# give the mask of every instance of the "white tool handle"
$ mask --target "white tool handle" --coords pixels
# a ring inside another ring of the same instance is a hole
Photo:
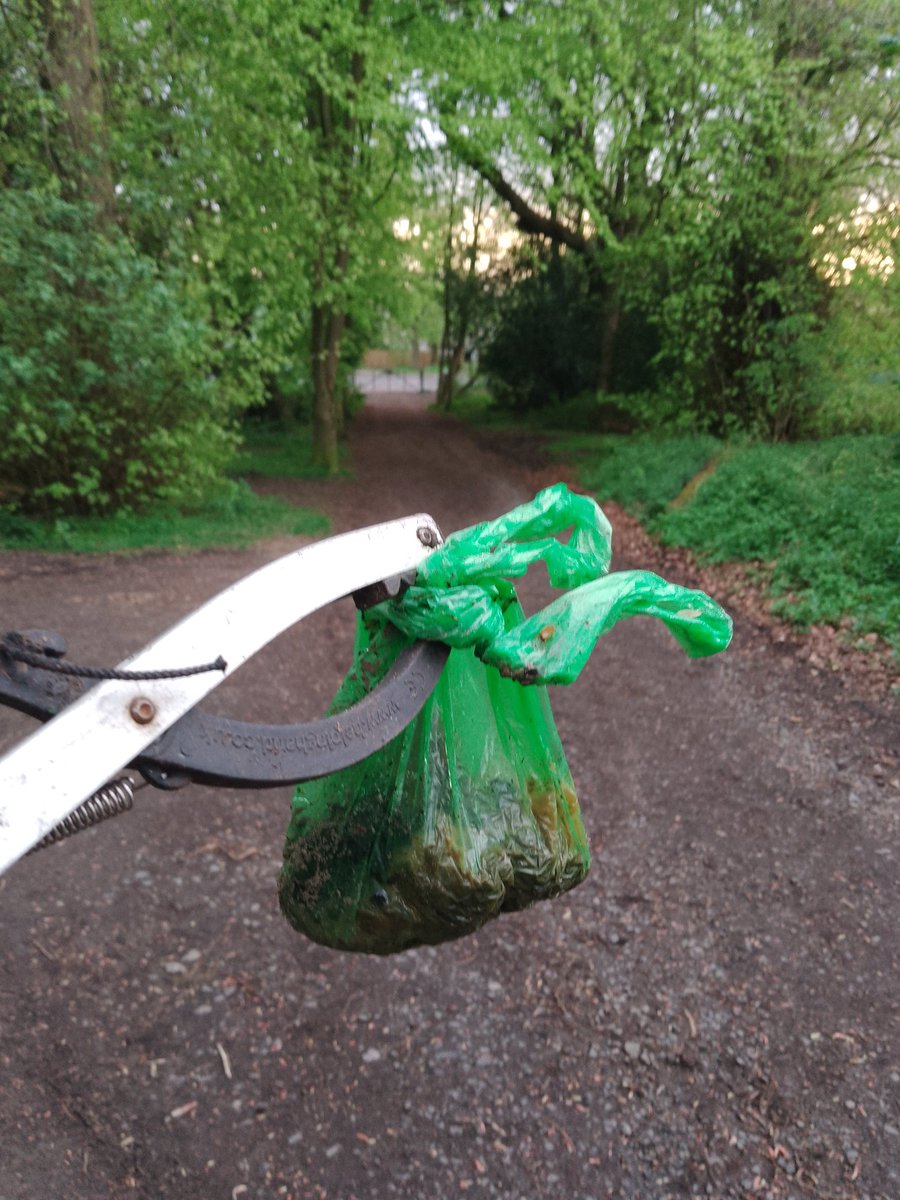
[[[99,683],[0,760],[0,874],[36,844],[51,829],[273,638],[313,611],[366,586],[416,568],[441,538],[432,517],[420,514],[321,541],[302,548],[257,570],[214,597],[134,656],[119,665],[121,670],[146,671],[183,667],[225,658],[227,669],[182,677],[140,682],[115,680]]]

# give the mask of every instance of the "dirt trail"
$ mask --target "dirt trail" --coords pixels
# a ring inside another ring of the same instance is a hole
[[[660,627],[631,620],[604,640],[580,681],[552,695],[595,851],[591,877],[568,897],[495,922],[465,941],[382,960],[333,954],[304,941],[278,915],[274,886],[290,792],[142,792],[135,813],[24,861],[0,881],[0,1200],[53,1198],[424,1200],[467,1194],[531,1200],[660,1200],[672,1196],[892,1199],[900,1193],[896,1065],[897,967],[896,710],[848,698],[840,685],[738,628],[734,649],[714,660],[688,662]],[[223,586],[288,547],[272,541],[247,551],[109,559],[0,553],[0,612],[4,626],[64,629],[76,661],[114,662]],[[415,411],[415,400],[375,397],[353,428],[354,480],[283,485],[278,490],[327,509],[337,531],[418,510],[430,511],[446,531],[503,511],[530,494],[525,466],[452,423]],[[295,719],[320,714],[349,659],[353,614],[341,605],[293,630],[216,694],[218,708],[251,719]],[[0,709],[0,745],[13,743],[31,724]],[[527,583],[526,607],[537,602],[541,584]]]

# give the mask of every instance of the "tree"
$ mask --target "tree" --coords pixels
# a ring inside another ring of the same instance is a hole
[[[0,63],[9,69],[0,85],[0,142],[5,187],[58,195],[91,213],[95,228],[124,255],[144,255],[161,283],[180,301],[204,351],[193,367],[209,382],[219,419],[261,399],[270,382],[290,376],[310,395],[317,454],[324,467],[335,470],[351,361],[364,347],[379,298],[399,275],[400,254],[390,231],[408,158],[409,108],[403,100],[404,56],[416,28],[416,6],[364,0],[348,7],[311,0],[288,6],[261,0],[218,12],[180,0],[161,6],[153,0],[124,5],[112,0],[94,13],[91,0],[36,0],[14,7],[3,0]],[[12,357],[20,363],[38,353],[41,329],[16,321]],[[63,220],[67,235],[90,240],[79,211]],[[112,505],[122,498],[112,477],[93,495]],[[103,404],[128,411],[128,399],[105,387]],[[50,285],[62,312],[70,313],[62,279]],[[55,235],[49,227],[26,243],[31,247]],[[96,289],[113,278],[98,271],[89,286]],[[64,395],[72,382],[65,370],[58,385]],[[83,291],[88,281],[81,276],[70,285]],[[76,388],[78,406],[93,403]],[[138,330],[131,306],[128,329]]]
[[[491,191],[482,179],[451,158],[447,160],[445,172],[436,160],[432,178],[439,181],[437,188],[440,210],[442,257],[439,266],[442,318],[442,327],[438,358],[439,371],[436,401],[438,408],[449,410],[459,389],[459,377],[464,365],[482,348],[490,326],[496,291],[508,247],[498,211],[492,204]],[[470,370],[466,388],[474,382],[477,373]]]
[[[447,81],[446,90],[437,94],[441,122],[452,148],[475,168],[509,207],[523,234],[584,257],[600,318],[596,387],[607,388],[613,375],[615,345],[622,314],[621,283],[629,250],[654,223],[684,168],[692,131],[683,128],[681,114],[701,66],[667,50],[673,42],[687,42],[694,9],[683,14],[653,3],[599,6],[584,0],[561,6],[500,6],[494,15],[475,22],[477,35],[489,44],[493,68],[481,57],[473,71]],[[483,115],[506,118],[484,122]]]
[[[0,28],[0,57],[12,68],[0,84],[0,127],[3,131],[3,187],[0,191],[0,416],[6,435],[0,458],[4,492],[19,509],[42,512],[95,512],[165,500],[192,502],[215,485],[233,449],[234,394],[215,383],[216,358],[202,301],[172,256],[150,257],[137,245],[116,196],[112,129],[103,80],[102,44],[89,0],[49,0],[16,8],[4,6]]]
[[[409,117],[396,97],[402,82],[403,41],[395,26],[411,19],[410,10],[383,0],[360,0],[344,7],[313,0],[291,5],[259,0],[231,11],[229,36],[221,38],[218,15],[186,4],[178,26],[189,29],[192,46],[217,44],[215,56],[206,54],[190,97],[189,112],[202,114],[175,131],[179,152],[191,166],[204,156],[212,162],[201,174],[218,211],[195,213],[193,231],[205,244],[195,251],[202,262],[212,261],[225,297],[226,321],[248,331],[264,351],[266,372],[273,374],[302,354],[307,362],[316,458],[328,471],[336,470],[347,392],[348,348],[360,345],[375,315],[376,301],[400,262],[390,227],[400,201],[396,186],[407,170]]]
[[[0,45],[3,65],[8,71],[0,97],[0,126],[4,156],[3,175],[6,187],[14,183],[17,169],[55,178],[66,200],[92,202],[98,223],[113,220],[115,206],[97,30],[92,0],[25,0],[15,7],[3,0]]]
[[[739,398],[738,421],[783,432],[795,422],[785,406],[798,381],[807,336],[827,315],[827,298],[810,270],[812,227],[824,212],[856,203],[861,180],[887,168],[886,150],[899,112],[889,86],[894,43],[883,39],[887,7],[868,0],[845,0],[834,6],[771,0],[749,5],[663,5],[654,0],[599,5],[583,0],[565,3],[468,6],[465,18],[446,21],[450,66],[433,91],[435,111],[452,149],[487,180],[529,237],[584,259],[597,309],[597,387],[611,384],[624,312],[637,303],[656,324],[662,349],[659,370],[671,372],[686,325],[669,299],[674,289],[692,291],[690,327],[697,330],[677,389],[683,402],[704,407],[699,390],[720,383],[713,411],[729,412]],[[732,316],[715,330],[701,320],[704,302],[722,303],[725,292]],[[717,233],[717,252],[702,253],[709,229]],[[754,252],[759,231],[769,231],[764,252]]]

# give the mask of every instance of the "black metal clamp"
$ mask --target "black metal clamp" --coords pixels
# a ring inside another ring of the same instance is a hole
[[[312,722],[276,725],[243,722],[194,709],[183,715],[129,765],[156,789],[173,790],[192,782],[228,787],[262,789],[319,778],[362,761],[392,740],[418,715],[439,680],[450,649],[441,643],[420,641],[404,648],[379,684],[351,708]],[[54,631],[30,630],[0,637],[0,703],[45,722],[77,700],[98,678],[109,677],[112,672],[69,666],[65,639]],[[99,790],[46,836],[38,846],[48,845],[132,807],[133,781],[124,778]],[[364,609],[398,594],[409,580],[397,577],[353,594],[358,607]],[[214,662],[196,670],[217,669]]]

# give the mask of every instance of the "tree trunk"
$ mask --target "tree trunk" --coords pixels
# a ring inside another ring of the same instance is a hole
[[[438,361],[438,378],[436,394],[436,407],[442,410],[449,409],[452,402],[453,381],[448,378],[448,367],[452,356],[451,345],[453,334],[454,307],[452,300],[452,290],[454,286],[453,271],[453,243],[455,230],[457,189],[459,182],[459,167],[454,172],[449,198],[449,209],[447,214],[442,271],[442,310],[443,320]]]
[[[456,380],[464,362],[465,342],[463,337],[452,349],[442,367],[437,389],[436,404],[439,409],[450,410],[455,395],[456,385]]]
[[[289,433],[297,429],[297,420],[296,403],[293,397],[288,396],[277,386],[271,391],[271,402],[276,414],[278,423],[282,430]]]
[[[453,355],[451,346],[452,330],[452,316],[449,298],[449,291],[450,285],[449,276],[445,276],[444,287],[444,318],[438,360],[438,378],[436,394],[436,405],[438,409],[449,409],[452,403],[453,383],[449,376],[449,370]]]
[[[341,342],[345,320],[344,315],[334,311],[329,305],[313,305],[311,324],[311,353],[314,397],[313,412],[313,437],[314,461],[331,475],[339,470],[338,440],[341,423],[341,399],[337,391],[337,377]]]
[[[472,237],[466,249],[464,261],[456,273],[453,266],[454,215],[458,174],[457,170],[450,199],[443,271],[443,305],[444,315],[436,405],[439,409],[450,410],[455,396],[456,381],[465,360],[465,352],[472,320],[480,238],[486,203],[487,188],[483,183],[479,184],[472,208]]]
[[[615,363],[615,352],[617,336],[621,321],[622,311],[620,297],[616,288],[610,288],[608,293],[603,315],[600,334],[600,357],[597,380],[598,390],[605,393],[609,391]]]
[[[65,143],[56,154],[55,168],[70,199],[88,199],[95,205],[98,225],[115,219],[115,194],[107,141],[98,38],[92,0],[41,0],[40,13],[46,36],[46,50],[44,58],[44,84],[57,98],[62,118],[60,130]]]
[[[358,187],[356,176],[359,165],[359,121],[352,104],[342,103],[339,90],[337,100],[320,84],[314,84],[310,92],[309,126],[319,135],[321,160],[327,164],[336,188],[324,185],[319,197],[320,211],[333,234],[332,243],[322,245],[315,265],[311,328],[311,356],[313,387],[313,439],[314,461],[331,475],[339,470],[338,442],[344,427],[344,397],[337,391],[342,341],[349,317],[345,291],[351,251],[342,224],[352,229]],[[365,79],[366,61],[362,51],[355,47],[349,61],[350,99],[355,100]],[[372,0],[358,0],[358,13],[363,27],[370,16]],[[326,292],[339,299],[321,299]]]
[[[442,369],[438,379],[436,394],[436,406],[439,410],[446,411],[451,407],[452,401],[453,382],[450,377],[448,372]]]

